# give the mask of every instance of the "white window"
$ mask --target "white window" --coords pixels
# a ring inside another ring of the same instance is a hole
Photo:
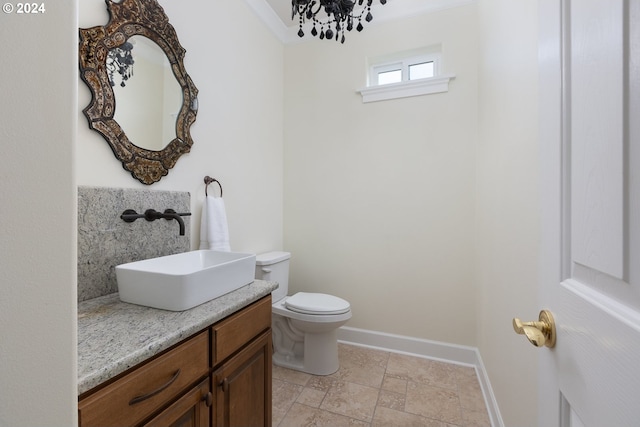
[[[406,58],[400,61],[396,61],[383,63],[376,63],[370,67],[369,86],[374,86],[414,80],[425,78],[435,77],[439,66],[440,56],[435,54],[430,54],[421,56]]]
[[[434,77],[435,75],[435,65],[434,61],[427,61],[423,62],[409,65],[409,77],[408,75],[409,80],[417,80],[415,79]]]
[[[394,69],[385,70],[377,69],[375,72],[375,76],[377,80],[376,84],[380,85],[401,82],[402,80],[402,68],[396,68]]]
[[[441,75],[441,45],[434,45],[423,48],[373,58],[369,58],[368,81],[368,86],[360,91],[364,102],[369,102],[435,93],[447,92],[449,80],[455,75]]]

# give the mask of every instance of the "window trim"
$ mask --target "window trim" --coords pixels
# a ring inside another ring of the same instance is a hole
[[[361,94],[363,103],[373,102],[399,98],[447,92],[450,80],[455,78],[455,75],[440,75],[435,77],[418,79],[410,81],[366,87],[357,91]]]

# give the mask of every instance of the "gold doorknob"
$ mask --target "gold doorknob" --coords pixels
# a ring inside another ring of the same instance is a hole
[[[537,347],[546,346],[550,348],[554,347],[556,340],[556,331],[554,318],[550,311],[546,310],[542,310],[539,315],[539,320],[531,322],[523,322],[518,318],[513,318],[513,327],[516,333],[525,335],[530,342]]]

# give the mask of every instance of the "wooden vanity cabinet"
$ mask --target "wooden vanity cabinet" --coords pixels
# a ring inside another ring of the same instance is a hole
[[[79,427],[138,426],[150,427],[155,426],[196,427],[271,426],[271,296],[268,295],[182,342],[159,356],[136,367],[114,381],[82,396],[78,406]]]
[[[215,371],[212,376],[213,384],[217,384],[213,422],[213,426],[217,427],[238,426],[271,426],[272,411],[271,390],[271,331],[267,331]]]
[[[212,383],[215,389],[215,403],[213,409],[212,425],[216,427],[251,426],[271,426],[272,421],[271,370],[272,339],[271,330],[271,295],[212,327],[212,347],[211,351],[214,369],[212,376]]]

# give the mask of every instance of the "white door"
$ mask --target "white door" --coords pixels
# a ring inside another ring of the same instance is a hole
[[[543,208],[541,252],[541,308],[549,309],[555,317],[557,336],[555,348],[540,348],[539,425],[545,427],[569,426],[604,427],[640,426],[640,0],[540,0],[540,126]]]

